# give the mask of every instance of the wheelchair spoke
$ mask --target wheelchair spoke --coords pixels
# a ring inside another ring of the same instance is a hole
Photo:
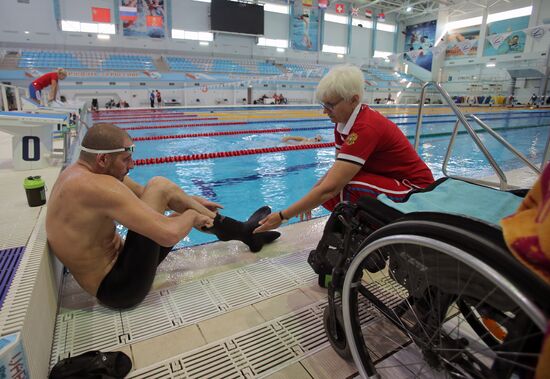
[[[489,280],[482,270],[437,248],[400,242],[377,247],[361,255],[364,263],[354,266],[356,277],[362,271],[362,278],[353,284],[360,320],[362,338],[365,348],[388,359],[390,351],[398,362],[402,350],[404,354],[403,366],[416,377],[433,377],[441,374],[453,378],[508,378],[512,376],[522,377],[523,373],[533,372],[539,353],[528,350],[543,334],[542,330],[533,330],[533,323],[513,298],[508,295],[499,282]],[[373,253],[380,254],[385,261],[384,267],[377,261],[367,259]],[[376,341],[387,350],[381,350],[369,345]],[[396,365],[384,365],[376,364],[376,369],[388,369]],[[402,338],[409,337],[408,343],[403,343]],[[411,348],[416,359],[410,359]],[[382,320],[386,320],[388,328],[384,326]],[[524,315],[525,321],[517,316]]]

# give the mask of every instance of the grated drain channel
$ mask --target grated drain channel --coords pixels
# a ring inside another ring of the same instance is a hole
[[[243,332],[174,357],[159,363],[134,371],[127,378],[143,379],[224,378],[262,378],[270,375],[323,349],[330,345],[325,333],[323,323],[323,313],[327,300],[321,300],[316,303]],[[366,287],[387,303],[394,305],[401,300],[396,293],[404,294],[404,287],[396,288],[395,284],[387,280],[368,284]],[[375,318],[372,305],[360,296],[360,315],[364,327]]]
[[[10,288],[11,283],[19,265],[22,256],[25,250],[25,246],[20,246],[22,247],[11,248],[0,250],[0,309],[2,308],[5,298]]]
[[[325,301],[320,301],[291,314],[283,316],[242,333],[207,345],[158,364],[138,370],[130,374],[128,378],[252,378],[264,377],[276,371],[282,366],[286,366],[299,360],[327,346],[328,342],[323,329],[322,313]]]
[[[116,311],[97,305],[83,309],[66,311],[57,315],[56,325],[50,365],[62,359],[96,349],[111,350],[117,347],[170,332],[176,329],[265,299],[288,291],[316,280],[317,276],[307,263],[308,250],[275,258],[266,259],[244,267],[214,275],[202,280],[186,283],[167,289],[150,292],[141,305],[128,311]]]

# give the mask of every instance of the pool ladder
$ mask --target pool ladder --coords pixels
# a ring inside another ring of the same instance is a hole
[[[516,149],[500,135],[474,114],[465,114],[460,110],[440,83],[434,82],[425,82],[422,87],[418,112],[418,116],[415,135],[414,148],[418,151],[421,132],[424,104],[427,86],[432,86],[437,90],[444,100],[451,108],[457,117],[454,127],[442,166],[442,172],[446,176],[484,185],[497,186],[502,190],[512,189],[517,187],[508,184],[506,176],[498,164],[483,143],[470,123],[471,120],[476,123],[491,135],[501,144],[522,161],[539,176],[544,165],[550,158],[550,134],[546,144],[543,160],[540,168],[536,167],[528,158]],[[447,166],[460,124],[462,124],[470,136],[489,162],[499,179],[498,183],[489,181],[453,175],[449,175],[447,171]]]

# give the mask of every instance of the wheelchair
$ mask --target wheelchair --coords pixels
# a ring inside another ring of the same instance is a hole
[[[356,204],[340,203],[330,216],[319,244],[309,255],[308,261],[319,277],[319,285],[328,289],[328,302],[323,315],[325,331],[332,347],[344,359],[354,361],[362,378],[380,377],[386,358],[394,356],[411,377],[505,378],[533,377],[550,313],[550,287],[513,257],[507,248],[496,220],[503,218],[497,214],[484,218],[441,212],[439,207],[448,207],[448,196],[439,196],[439,206],[426,200],[458,182],[483,193],[485,206],[502,205],[514,211],[527,191],[504,192],[447,178],[443,178],[424,190],[413,190],[401,207],[369,197],[361,198]],[[400,350],[406,350],[417,359],[398,359]],[[456,209],[469,208],[464,204],[457,204]],[[413,199],[420,199],[416,204],[406,205]],[[476,213],[477,205],[468,206]]]

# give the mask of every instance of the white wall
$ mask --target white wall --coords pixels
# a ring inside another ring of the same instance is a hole
[[[209,46],[202,46],[196,41],[172,40],[167,30],[167,38],[159,39],[128,37],[122,36],[118,25],[116,35],[111,35],[110,41],[98,40],[94,34],[59,31],[54,12],[54,0],[31,0],[29,4],[19,3],[15,0],[0,0],[0,47],[59,49],[94,49],[119,52],[131,50],[152,54],[175,55],[191,54],[209,56],[232,56],[247,59],[275,59],[281,61],[299,61],[337,63],[341,62],[335,54],[318,52],[306,52],[289,49],[283,55],[274,48],[257,47],[256,42],[258,37],[215,33],[215,41]],[[172,0],[172,28],[193,31],[210,31],[209,8],[211,4],[189,0]],[[91,7],[110,8],[112,20],[115,13],[115,2],[111,0],[58,0],[62,19],[86,22],[91,22]],[[372,55],[371,47],[372,30],[364,28],[352,27],[350,54],[345,59],[363,64],[369,62]],[[265,38],[285,39],[289,39],[289,16],[271,12],[265,12]],[[348,25],[325,22],[324,44],[348,46]],[[382,46],[389,51],[393,50],[393,34],[377,31],[377,45]],[[393,22],[390,16],[389,22]],[[31,33],[25,34],[25,30]]]

